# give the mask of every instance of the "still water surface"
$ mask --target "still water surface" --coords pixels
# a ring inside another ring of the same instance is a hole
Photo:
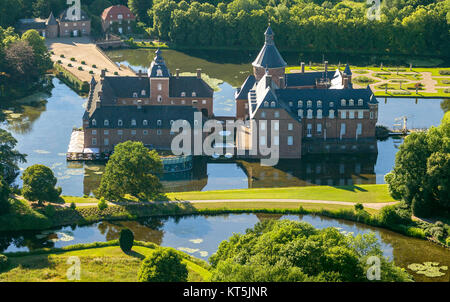
[[[393,259],[397,265],[405,268],[412,263],[422,263],[428,261],[438,262],[442,265],[450,266],[450,251],[427,241],[408,237],[383,229],[375,228],[349,221],[308,215],[238,214],[229,214],[231,215],[148,218],[137,221],[127,221],[101,222],[86,226],[70,227],[65,227],[53,230],[15,234],[0,234],[0,252],[25,251],[43,247],[61,247],[75,244],[118,239],[121,228],[128,228],[132,230],[136,240],[153,242],[160,245],[176,248],[199,258],[206,260],[216,251],[221,241],[226,240],[235,233],[245,233],[246,228],[251,228],[259,221],[267,219],[287,219],[307,222],[318,228],[335,227],[345,234],[350,233],[354,235],[374,232],[380,242],[384,255]],[[409,270],[418,281],[450,281],[448,271],[445,276],[437,278],[430,278],[415,274]]]

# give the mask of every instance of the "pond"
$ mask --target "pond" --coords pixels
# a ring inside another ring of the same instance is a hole
[[[253,227],[258,221],[269,219],[287,219],[307,222],[317,228],[335,227],[343,233],[362,234],[370,232],[374,232],[380,242],[384,255],[394,259],[395,263],[404,268],[413,263],[421,263],[429,261],[438,262],[442,265],[450,266],[450,254],[449,250],[427,241],[408,237],[387,230],[371,227],[361,224],[337,219],[308,215],[241,214],[232,214],[228,215],[206,216],[194,216],[147,218],[136,221],[99,222],[91,225],[74,227],[64,227],[53,230],[12,234],[0,234],[0,252],[26,251],[44,247],[61,247],[75,244],[118,239],[121,228],[128,228],[132,230],[136,240],[153,242],[159,245],[175,248],[202,259],[207,260],[217,249],[221,241],[226,240],[235,233],[245,233],[245,229]],[[422,276],[408,270],[414,277],[416,281],[450,281],[450,272],[446,270],[444,276],[433,278]]]
[[[224,189],[318,185],[339,185],[384,183],[384,175],[392,169],[397,150],[403,139],[390,138],[384,141],[378,141],[378,154],[364,155],[307,156],[299,160],[281,160],[276,167],[261,167],[258,162],[242,160],[224,163],[204,159],[195,159],[193,171],[164,175],[162,181],[166,191],[218,190]],[[22,171],[30,165],[40,163],[52,168],[65,195],[81,196],[90,194],[98,187],[104,168],[102,164],[66,162],[65,156],[73,127],[80,127],[86,99],[79,96],[63,83],[54,77],[52,95],[38,94],[3,107],[7,119],[0,127],[9,130],[18,141],[17,150],[27,154],[27,163],[19,165]],[[251,71],[251,55],[230,56],[229,52],[214,56],[203,51],[195,56],[172,50],[163,50],[163,55],[171,72],[180,67],[181,72],[195,72],[195,68],[201,68],[215,88],[214,99],[214,110],[216,115],[235,115],[235,108],[233,98],[235,87],[241,84]],[[379,124],[392,126],[400,116],[407,116],[409,127],[421,128],[439,124],[444,113],[440,106],[443,100],[433,99],[379,98]],[[155,50],[118,50],[107,53],[118,64],[126,65],[136,70],[145,70],[153,58]],[[16,180],[20,185],[20,177]],[[40,104],[31,106],[29,103]]]

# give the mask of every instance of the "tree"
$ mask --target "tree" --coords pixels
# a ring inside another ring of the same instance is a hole
[[[128,141],[115,146],[114,152],[107,164],[98,190],[97,195],[111,201],[120,200],[127,194],[142,199],[150,200],[156,197],[162,191],[162,186],[156,174],[162,173],[162,162],[156,151],[147,149],[141,142],[136,142]]]
[[[14,182],[16,178],[19,173],[18,163],[22,163],[26,162],[26,155],[20,153],[14,149],[17,143],[17,141],[10,133],[3,129],[0,129],[0,175],[2,179],[6,186],[10,186]]]
[[[4,181],[2,176],[0,176],[0,216],[8,213],[9,211],[10,203],[9,205],[9,200],[10,190],[8,186],[5,181]]]
[[[182,258],[177,252],[169,248],[160,248],[144,259],[138,274],[138,278],[139,282],[187,282],[188,272],[186,265],[182,263]]]
[[[134,236],[133,232],[129,229],[125,228],[126,229],[122,229],[120,233],[119,242],[120,247],[124,253],[126,253],[130,252],[133,246],[134,240]]]
[[[222,241],[216,253],[211,256],[210,261],[212,268],[212,281],[239,282],[262,282],[275,281],[279,282],[294,281],[367,281],[366,273],[368,268],[367,263],[368,257],[375,256],[379,258],[382,264],[381,271],[385,270],[390,272],[381,276],[381,281],[411,281],[410,276],[402,269],[397,267],[388,259],[383,257],[382,251],[375,234],[359,235],[355,237],[344,235],[334,228],[316,229],[307,223],[284,220],[266,220],[256,224],[253,229],[248,229],[245,234],[235,234],[227,241]]]
[[[40,74],[42,74],[52,67],[52,63],[48,49],[45,44],[45,38],[41,37],[36,30],[28,30],[22,35],[21,39],[27,42],[32,47],[36,64]]]
[[[38,201],[38,205],[42,205],[42,201],[54,202],[58,201],[61,193],[61,187],[55,188],[57,181],[51,169],[43,165],[36,164],[31,166],[26,169],[21,177],[23,181],[23,186],[22,193],[25,198],[31,201]]]
[[[153,0],[129,0],[128,2],[128,6],[133,13],[137,18],[140,21],[150,25],[151,21],[147,12],[148,10],[152,8],[153,4]]]

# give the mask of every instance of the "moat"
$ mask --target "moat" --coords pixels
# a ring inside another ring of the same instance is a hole
[[[166,191],[210,190],[267,187],[319,185],[339,185],[384,183],[384,175],[391,170],[398,147],[403,139],[391,138],[377,143],[378,154],[320,156],[307,156],[299,160],[282,160],[276,167],[261,167],[257,161],[225,161],[221,162],[203,158],[195,160],[193,171],[165,175],[163,181]],[[90,194],[99,184],[104,166],[93,163],[66,163],[65,154],[73,127],[80,127],[86,99],[79,96],[68,87],[57,79],[53,79],[54,87],[50,96],[42,94],[32,96],[16,104],[4,108],[7,118],[2,127],[9,130],[18,141],[18,151],[28,154],[27,163],[21,165],[21,170],[32,164],[41,163],[52,168],[65,195],[81,195]],[[195,57],[172,50],[164,50],[163,54],[170,69],[180,68],[182,72],[193,72],[199,67],[210,79],[210,85],[215,88],[214,99],[214,115],[235,115],[234,97],[234,86],[240,85],[250,71],[250,64],[242,62],[245,58],[219,62],[208,58]],[[383,98],[379,97],[379,124],[391,127],[399,116],[408,116],[408,126],[412,128],[427,128],[433,125],[438,125],[444,113],[440,106],[443,100],[439,99],[423,99]],[[117,63],[129,66],[135,70],[145,70],[153,55],[154,50],[119,50],[107,53]],[[31,106],[26,102],[41,102],[38,106]]]

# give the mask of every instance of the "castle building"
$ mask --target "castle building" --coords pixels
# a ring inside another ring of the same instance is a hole
[[[178,133],[171,133],[172,122],[179,120],[185,120],[191,125],[195,125],[194,114],[201,113],[205,120],[213,116],[213,90],[201,77],[201,70],[197,69],[197,76],[180,76],[178,68],[175,74],[171,74],[167,67],[159,49],[158,49],[147,73],[139,72],[137,76],[130,77],[116,76],[105,76],[105,71],[102,72],[99,82],[92,78],[87,107],[83,117],[84,149],[90,149],[94,153],[111,152],[115,145],[128,140],[141,141],[148,147],[161,150],[170,150],[172,139]]]
[[[58,19],[55,18],[52,11],[47,19],[33,18],[35,19],[19,19],[16,28],[21,34],[28,30],[33,29],[39,32],[40,35],[46,38],[69,37],[86,36],[90,35],[91,29],[91,22],[87,14],[81,10],[79,19],[74,16],[68,15],[68,9],[65,9],[60,15]]]
[[[101,16],[102,24],[102,28],[104,32],[114,32],[120,34],[128,33],[132,32],[132,29],[135,22],[136,18],[129,8],[125,6],[121,5],[115,5],[107,8],[103,11]]]
[[[376,152],[375,126],[377,121],[378,101],[369,87],[361,89],[354,89],[352,83],[352,73],[348,64],[342,73],[338,68],[334,71],[328,69],[328,65],[325,61],[324,71],[312,72],[305,72],[303,62],[299,73],[285,73],[286,63],[275,46],[273,32],[270,25],[265,32],[265,42],[253,64],[253,75],[248,76],[242,85],[235,93],[236,109],[236,118],[247,121],[255,120],[260,127],[267,128],[267,136],[256,135],[258,147],[274,144],[279,145],[280,158],[300,158],[303,154],[328,152],[332,153],[351,152]],[[238,148],[249,149],[248,142],[238,142]],[[273,126],[279,133],[271,141]],[[249,129],[249,135],[257,133],[256,129]]]

